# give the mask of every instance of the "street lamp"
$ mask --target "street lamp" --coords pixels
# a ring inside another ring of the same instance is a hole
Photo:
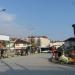
[[[2,13],[3,12],[7,11],[5,10],[7,9],[4,9],[0,10],[0,16]]]
[[[2,11],[6,11],[6,9],[2,9]]]
[[[3,12],[7,10],[6,9],[2,9],[2,10],[0,10],[1,13],[3,11]]]
[[[75,36],[75,24],[72,25],[74,33],[74,38]]]

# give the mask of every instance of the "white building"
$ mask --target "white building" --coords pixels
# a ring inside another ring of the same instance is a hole
[[[44,48],[49,46],[50,42],[51,41],[47,38],[49,37],[43,36],[30,36],[32,37],[28,37],[27,39],[28,43],[30,41],[31,43],[31,39],[34,39],[35,45],[39,46]]]
[[[29,44],[29,42],[19,39],[17,39],[14,44],[15,49],[19,49],[26,48]]]
[[[48,37],[42,36],[40,38],[39,36],[40,47],[42,48],[46,48],[50,47],[50,39],[49,41]]]
[[[27,39],[28,43],[30,41],[31,43],[31,39],[35,39],[34,40],[36,47],[38,47],[40,50],[41,53],[41,49],[46,49],[50,47],[50,39],[49,41],[48,37],[44,36],[30,36],[32,37],[28,37]]]
[[[55,46],[57,48],[61,46],[66,42],[63,41],[50,41],[50,46]]]
[[[9,36],[4,35],[0,35],[0,48],[2,48],[3,46],[3,48],[7,47],[7,43],[10,41]],[[3,44],[4,42],[5,46]]]
[[[4,35],[0,35],[0,40],[7,41],[9,41],[9,36]]]
[[[31,45],[32,40],[34,40],[35,45],[38,46],[38,43],[39,37],[35,36],[31,36],[29,37],[28,37],[25,39],[28,43],[29,41]]]

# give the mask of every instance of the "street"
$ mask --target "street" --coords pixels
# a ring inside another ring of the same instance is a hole
[[[55,64],[51,62],[48,61],[49,57],[50,59],[50,54],[46,54],[42,53],[43,54],[36,54],[25,56],[20,56],[16,57],[18,56],[12,58],[0,59],[0,75],[75,75],[75,65],[69,66],[65,65]]]

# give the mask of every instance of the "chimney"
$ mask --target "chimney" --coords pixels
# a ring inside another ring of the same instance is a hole
[[[75,24],[72,25],[74,33],[74,38],[75,36]]]

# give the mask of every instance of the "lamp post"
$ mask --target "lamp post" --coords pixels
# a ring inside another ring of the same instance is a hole
[[[3,13],[4,11],[5,13],[6,9],[1,9],[0,11],[0,15],[4,14]]]
[[[6,11],[6,9],[2,9],[1,11]]]
[[[75,36],[75,24],[72,25],[74,33],[74,38]]]
[[[2,9],[1,11],[0,9],[0,13],[7,11],[5,10],[7,9]]]

